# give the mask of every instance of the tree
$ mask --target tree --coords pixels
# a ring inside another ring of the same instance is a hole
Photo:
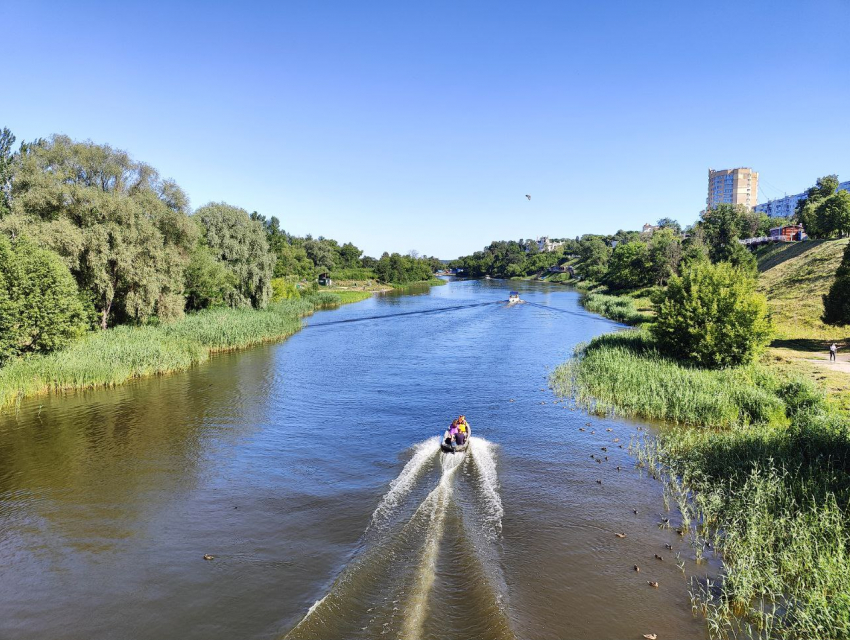
[[[700,223],[711,260],[715,262],[727,261],[734,250],[742,233],[742,229],[746,224],[745,220],[746,208],[741,205],[721,204],[716,207],[705,212]],[[744,234],[749,237],[749,232]]]
[[[214,258],[222,263],[233,275],[236,281],[235,290],[229,304],[234,307],[251,305],[257,308],[266,307],[271,295],[271,280],[275,263],[275,256],[270,252],[263,225],[257,220],[252,220],[246,210],[223,203],[210,203],[197,210],[193,216],[200,226],[203,241]]]
[[[611,253],[610,247],[600,238],[596,236],[583,236],[579,244],[579,259],[577,271],[585,278],[593,280],[599,280],[604,277],[607,270],[608,263]]]
[[[0,218],[2,218],[11,211],[11,184],[13,172],[13,165],[14,155],[12,151],[12,147],[16,139],[10,130],[4,127],[0,132]]]
[[[28,353],[46,353],[64,347],[86,330],[84,310],[74,278],[59,256],[23,238],[11,241],[0,235],[0,364],[9,358]]]
[[[830,325],[845,325],[850,324],[850,243],[845,248],[842,261],[836,272],[834,281],[827,294],[823,296],[824,311],[822,317],[823,322]]]
[[[662,228],[653,233],[648,242],[648,253],[649,269],[651,273],[651,282],[661,286],[666,285],[670,278],[678,272],[679,265],[682,259],[682,248],[681,233],[672,226],[662,226]]]
[[[40,244],[54,250],[64,258],[82,291],[91,298],[100,315],[100,326],[105,329],[113,318],[143,322],[155,314],[164,319],[182,314],[184,273],[198,233],[186,214],[188,199],[173,181],[165,180],[150,166],[132,160],[126,152],[88,142],[78,143],[65,136],[54,136],[48,140],[24,146],[17,160],[12,188],[12,214],[2,221],[6,232],[14,235],[21,230]]]
[[[652,276],[650,264],[649,250],[646,243],[639,241],[619,245],[613,250],[608,265],[608,270],[604,281],[615,289],[631,289],[646,286],[652,283]]]
[[[668,217],[657,220],[657,226],[661,229],[671,229],[676,235],[681,235],[682,231],[681,225],[675,220]]]
[[[236,276],[223,262],[215,258],[207,247],[203,245],[199,245],[194,252],[186,270],[186,303],[187,309],[195,311],[211,307],[224,306],[234,304],[238,301],[237,287],[238,283]]]
[[[769,341],[771,330],[766,299],[755,291],[756,281],[751,275],[725,263],[717,264],[698,263],[686,269],[681,277],[673,277],[666,290],[656,300],[657,320],[651,329],[660,349],[672,357],[690,361],[702,367],[719,368],[751,362]]]
[[[364,252],[351,243],[349,242],[342,245],[340,249],[340,256],[343,268],[355,268],[359,266],[360,262],[360,256]]]

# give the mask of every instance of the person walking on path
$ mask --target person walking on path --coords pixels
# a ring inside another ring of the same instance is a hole
[[[829,348],[830,354],[830,361],[836,361],[837,346],[833,342]]]

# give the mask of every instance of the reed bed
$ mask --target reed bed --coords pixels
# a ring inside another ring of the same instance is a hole
[[[11,362],[0,369],[0,408],[14,404],[25,397],[50,392],[115,386],[131,379],[170,373],[186,369],[209,358],[211,353],[232,350],[286,338],[301,329],[301,318],[317,309],[338,306],[341,302],[340,296],[323,293],[315,296],[272,303],[264,310],[220,308],[202,311],[171,323],[158,326],[121,326],[105,331],[92,332],[62,351],[47,355],[37,355]]]
[[[574,397],[577,403],[596,413],[613,413],[694,426],[719,427],[785,421],[786,404],[776,395],[782,388],[774,376],[758,365],[742,368],[712,371],[698,369],[667,358],[657,351],[649,334],[644,330],[631,330],[597,337],[588,344],[579,346],[573,359],[558,367],[553,373],[551,382],[559,394]]]
[[[620,296],[597,293],[587,293],[583,300],[584,307],[590,311],[624,324],[635,325],[651,320],[651,316],[638,310],[635,299],[627,296]]]

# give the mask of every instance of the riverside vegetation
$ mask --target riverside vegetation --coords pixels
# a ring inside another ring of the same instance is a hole
[[[218,351],[284,338],[300,327],[300,317],[316,308],[361,300],[375,291],[423,281],[434,283],[434,272],[443,266],[436,258],[384,253],[378,260],[364,255],[355,245],[322,238],[298,237],[281,230],[279,220],[224,203],[209,203],[192,212],[186,195],[175,182],[121,150],[57,135],[23,144],[15,152],[12,132],[0,130],[0,406],[32,393],[117,384],[131,378],[184,369]],[[336,294],[320,293],[315,277],[328,272],[360,280]]]
[[[653,291],[655,317],[649,321],[617,310],[634,308],[634,298],[621,294],[619,303],[593,292],[585,298],[588,308],[643,327],[601,336],[578,348],[574,358],[554,371],[550,381],[556,392],[599,414],[614,413],[667,422],[655,436],[646,435],[632,446],[639,465],[663,482],[665,506],[677,508],[679,530],[691,540],[694,560],[700,565],[711,549],[724,559],[720,578],[691,577],[693,611],[705,616],[711,638],[847,638],[850,634],[850,420],[840,394],[828,394],[821,383],[825,378],[800,365],[801,355],[778,365],[776,351],[787,352],[789,346],[823,349],[836,330],[823,322],[850,323],[842,268],[838,264],[845,240],[831,240],[759,249],[753,257],[728,253],[729,260],[702,260],[679,266],[668,287]],[[706,268],[738,274],[735,281],[700,291],[693,273]],[[738,297],[737,311],[724,310],[723,295]],[[590,284],[589,289],[612,291],[610,278],[606,285]],[[738,314],[750,306],[743,323]],[[770,336],[778,338],[765,352]],[[772,331],[767,331],[768,306]]]

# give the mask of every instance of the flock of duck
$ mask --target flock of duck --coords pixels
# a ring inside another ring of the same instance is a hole
[[[591,435],[595,435],[596,431],[593,427],[593,422],[586,422],[584,427],[579,427],[577,431]],[[600,464],[609,461],[609,455],[603,455],[591,454],[590,457]],[[563,401],[557,399],[551,402],[554,405],[562,404],[562,408],[572,411],[577,411],[576,407],[569,406]],[[614,437],[610,443],[620,449],[624,448],[619,437]],[[652,588],[659,589],[659,582],[656,580],[645,580],[646,584]],[[657,640],[657,634],[653,633],[647,633],[642,636],[647,640]],[[623,532],[615,532],[614,536],[619,539],[627,538],[627,534]],[[655,552],[654,557],[655,561],[664,562],[664,557]],[[669,527],[669,518],[661,517],[662,525]],[[684,530],[676,527],[676,531],[679,536],[685,536]],[[639,573],[642,569],[636,564],[632,566],[634,572]],[[608,454],[608,446],[601,446],[600,449],[604,454]],[[667,542],[665,549],[671,551],[673,550],[673,546]],[[605,433],[612,433],[614,429],[609,427],[605,429]],[[598,485],[603,485],[603,480],[599,478],[595,480]],[[616,466],[616,471],[621,472],[622,466]],[[547,404],[546,401],[540,401],[541,406]],[[541,388],[540,392],[545,392],[549,389]],[[633,509],[633,513],[637,515],[639,510]],[[637,430],[642,431],[644,427],[638,426]],[[516,402],[513,398],[509,402]]]

